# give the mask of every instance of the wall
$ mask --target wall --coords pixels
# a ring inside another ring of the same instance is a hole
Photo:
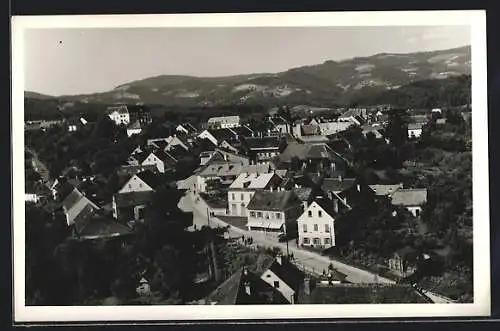
[[[412,136],[416,137],[420,137],[422,132],[422,129],[416,129],[410,130],[409,128],[408,133],[408,137],[412,137]]]
[[[156,165],[157,168],[160,173],[164,173],[165,171],[164,166],[164,162],[158,158],[158,157],[153,154],[150,154],[142,163],[142,165]]]
[[[123,187],[118,193],[136,192],[143,191],[151,191],[154,190],[145,183],[136,175],[134,175]]]
[[[276,288],[290,303],[294,303],[293,297],[295,293],[295,291],[291,288],[283,281],[276,275],[270,270],[267,270],[262,274],[261,279],[270,285],[270,286],[275,287],[274,283],[275,281],[279,282],[279,286],[280,287]]]
[[[420,216],[422,209],[420,206],[408,206],[410,207],[405,207],[414,215],[412,216],[418,217]],[[419,213],[417,216],[417,212]]]
[[[246,210],[246,207],[250,201],[253,196],[255,192],[250,190],[249,191],[235,190],[228,190],[228,200],[229,214],[232,216],[236,216],[247,217],[248,214]],[[232,198],[234,194],[234,199]],[[243,199],[241,198],[243,194]],[[232,206],[235,205],[235,208]],[[244,205],[243,207],[240,205]]]
[[[320,246],[328,248],[329,247],[335,246],[335,236],[334,219],[322,208],[314,201],[297,220],[299,236],[299,243],[308,246]],[[314,238],[318,238],[321,242],[318,244],[314,244]],[[325,232],[325,225],[329,226],[331,232]],[[318,231],[314,230],[314,224],[318,224]],[[309,243],[304,243],[304,238],[309,239]],[[318,216],[318,211],[322,211],[322,217]],[[307,232],[304,232],[304,225],[307,225]],[[312,215],[310,218],[308,212],[312,211]],[[331,243],[325,243],[325,239],[329,240]]]
[[[248,218],[248,222],[252,221],[258,223],[262,222],[263,224],[267,224],[271,223],[276,224],[283,225],[283,231],[285,230],[285,225],[284,225],[286,221],[284,213],[279,211],[275,211],[253,210],[249,210]],[[265,230],[268,232],[281,232],[282,230],[275,230],[262,228],[262,231]],[[262,213],[262,217],[257,217],[258,213]],[[255,231],[254,229],[250,231]],[[247,229],[250,230],[250,227]],[[279,219],[278,215],[279,213]]]

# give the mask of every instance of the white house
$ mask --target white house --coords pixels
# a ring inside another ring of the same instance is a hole
[[[422,207],[427,201],[427,189],[399,189],[391,194],[391,201],[392,205],[397,206],[403,206],[407,209],[416,217],[420,217],[422,211]]]
[[[116,106],[111,106],[107,108],[107,113],[109,118],[117,125],[126,125],[130,124],[130,114],[126,105],[114,105]]]
[[[206,139],[210,140],[213,144],[217,146],[218,144],[218,140],[207,130],[203,130],[197,137],[197,138],[202,139]]]
[[[131,177],[122,187],[118,192],[119,193],[137,192],[150,191],[154,191],[157,181],[156,183],[157,178],[155,174],[150,171],[145,171],[136,174]]]
[[[135,121],[134,123],[130,124],[127,128],[127,136],[130,137],[134,135],[140,134],[142,131],[142,129],[139,121]]]
[[[408,138],[416,138],[420,137],[422,133],[423,123],[411,123],[409,124],[408,125]]]
[[[299,242],[301,245],[314,247],[327,248],[335,246],[335,217],[338,212],[338,205],[339,201],[337,199],[331,200],[324,198],[317,198],[308,206],[297,220]]]
[[[40,199],[40,197],[36,194],[29,193],[25,193],[25,202],[29,202],[38,203],[38,202]]]
[[[220,117],[213,117],[208,120],[208,127],[211,128],[230,128],[239,127],[240,125],[240,117],[238,116],[224,116]]]
[[[229,214],[232,216],[236,216],[247,217],[247,206],[254,194],[256,190],[269,190],[276,189],[282,181],[281,177],[274,173],[241,173],[228,188],[228,196]]]
[[[266,270],[262,274],[260,278],[265,282],[275,289],[280,292],[283,296],[289,303],[294,304],[297,290],[292,287],[293,285],[284,280],[288,279],[292,276],[284,274],[288,271],[288,268],[284,268],[285,265],[291,263],[284,260],[282,256],[278,255],[275,262]]]

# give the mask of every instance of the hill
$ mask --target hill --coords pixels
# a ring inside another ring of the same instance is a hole
[[[171,106],[185,106],[189,107],[246,104],[274,105],[279,104],[308,104],[314,106],[330,106],[336,104],[349,104],[360,96],[377,95],[386,91],[396,91],[403,86],[422,80],[436,80],[470,74],[470,45],[453,49],[405,54],[396,54],[382,53],[367,57],[358,57],[341,61],[327,61],[321,64],[295,68],[275,74],[256,74],[219,77],[200,77],[164,75],[131,82],[121,85],[108,92],[91,94],[57,97],[61,100],[88,103],[111,103],[122,102],[132,104],[155,104]],[[33,94],[27,91],[28,96]]]

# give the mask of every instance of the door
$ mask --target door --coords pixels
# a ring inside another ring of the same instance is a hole
[[[232,204],[231,216],[232,215],[237,215],[237,206],[236,204]]]
[[[241,216],[244,217],[247,215],[246,207],[244,203],[242,203],[241,206]]]

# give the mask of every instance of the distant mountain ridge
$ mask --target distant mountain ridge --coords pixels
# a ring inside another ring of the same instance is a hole
[[[402,86],[423,80],[447,78],[471,74],[471,49],[469,45],[453,49],[403,54],[382,53],[366,57],[360,57],[339,61],[326,61],[321,64],[299,67],[273,74],[255,74],[218,77],[201,77],[174,75],[163,75],[125,83],[108,92],[56,97],[62,101],[78,101],[86,103],[114,103],[176,105],[185,106],[210,106],[240,104],[260,104],[264,105],[287,104],[307,104],[320,106],[333,103],[348,104],[360,96],[398,89]],[[32,92],[25,92],[25,98],[47,99],[52,97]]]

